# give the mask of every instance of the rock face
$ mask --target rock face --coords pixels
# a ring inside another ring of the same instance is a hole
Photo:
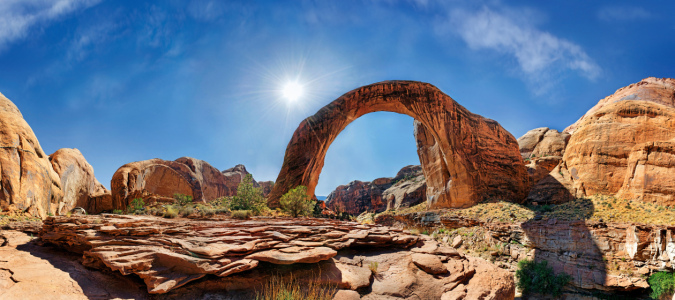
[[[300,124],[288,145],[283,164],[276,183],[270,195],[268,203],[271,207],[278,207],[279,198],[289,190],[299,185],[308,186],[308,195],[313,196],[328,148],[340,132],[352,121],[365,114],[380,111],[389,111],[409,115],[418,121],[415,132],[418,143],[418,151],[427,182],[427,201],[431,207],[467,207],[487,198],[499,198],[520,201],[524,200],[529,189],[529,179],[521,157],[516,139],[496,122],[472,113],[430,84],[410,81],[391,81],[373,84],[356,89],[340,97]]]
[[[674,166],[670,144],[675,137],[675,80],[648,78],[640,82],[618,90],[615,94],[602,100],[576,123],[566,129],[573,133],[564,155],[561,170],[568,184],[568,189],[573,196],[582,197],[597,194],[614,195],[621,192],[622,196],[633,197],[665,205],[675,205],[675,196],[672,192],[671,176],[663,176],[672,173]]]
[[[58,150],[49,156],[49,160],[54,170],[60,178],[60,185],[63,191],[63,198],[56,210],[56,214],[63,215],[70,211],[76,207],[82,207],[89,213],[98,213],[103,210],[112,209],[111,196],[109,191],[95,178],[93,167],[86,161],[84,157],[78,149],[72,149],[64,148]]]
[[[393,210],[413,206],[426,201],[426,193],[427,187],[425,178],[421,166],[417,165],[418,166],[407,166],[400,170],[394,178],[392,186],[383,192],[382,198],[386,201],[386,210]]]
[[[0,93],[0,211],[24,211],[35,216],[46,217],[48,213],[56,211],[63,196],[58,175],[52,168],[48,157],[42,149],[35,135],[16,106],[8,99]]]
[[[562,157],[563,153],[571,135],[568,133],[550,129],[546,127],[538,128],[529,131],[517,140],[519,145],[519,150],[523,158],[542,157],[546,157],[550,156],[557,157]]]
[[[245,175],[249,174],[243,165],[238,165],[233,168],[221,172],[204,161],[187,157],[183,157],[173,161],[168,161],[160,159],[154,159],[130,163],[119,168],[113,176],[111,183],[113,205],[113,209],[125,209],[134,198],[143,198],[170,202],[175,194],[182,194],[192,196],[195,201],[207,201],[214,200],[220,197],[235,195],[239,183]],[[269,183],[264,183],[263,189],[268,188]],[[254,186],[262,186],[254,181]]]
[[[346,185],[339,186],[326,197],[326,205],[333,210],[346,212],[353,215],[357,215],[365,211],[374,212],[381,212],[386,210],[412,206],[426,201],[426,186],[422,169],[419,165],[415,166],[411,165],[401,169],[394,178],[380,178],[376,179],[371,182],[353,181]]]
[[[90,267],[118,271],[123,274],[136,274],[144,280],[150,293],[160,294],[169,292],[209,274],[232,289],[252,289],[276,271],[263,263],[280,264],[305,263],[315,267],[308,269],[302,265],[293,276],[300,279],[312,278],[324,283],[335,283],[339,288],[356,290],[363,299],[381,299],[386,296],[404,298],[414,295],[423,299],[440,299],[444,293],[476,293],[484,297],[468,296],[467,299],[513,299],[516,291],[512,275],[481,259],[466,257],[453,249],[439,246],[433,239],[415,236],[404,230],[376,225],[363,225],[326,219],[261,219],[242,222],[228,219],[208,221],[168,220],[154,217],[105,215],[99,216],[55,217],[46,219],[40,236],[43,241],[84,255],[83,264]],[[372,276],[373,265],[377,274]],[[319,269],[321,276],[316,276]]]
[[[554,219],[534,220],[513,223],[493,222],[485,222],[475,219],[462,219],[446,217],[441,211],[405,214],[376,220],[377,223],[395,225],[455,228],[470,227],[474,228],[471,235],[463,236],[468,240],[456,244],[460,251],[468,250],[472,247],[485,248],[500,247],[494,262],[515,272],[518,261],[523,259],[546,260],[556,273],[564,272],[572,276],[571,285],[581,289],[623,293],[640,289],[648,289],[649,285],[646,279],[653,273],[664,270],[672,271],[675,266],[675,226],[650,225],[622,223],[608,223],[584,220],[568,221]],[[455,239],[461,241],[461,235],[456,235]],[[449,239],[447,243],[454,243],[453,239]]]

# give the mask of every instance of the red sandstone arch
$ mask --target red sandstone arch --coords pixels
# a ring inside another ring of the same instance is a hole
[[[328,148],[340,132],[352,121],[368,113],[380,111],[387,111],[409,115],[415,119],[415,133],[421,162],[427,182],[427,200],[430,207],[468,207],[488,198],[493,198],[519,202],[526,198],[529,187],[528,176],[515,138],[495,121],[472,113],[431,84],[411,81],[386,81],[358,88],[343,95],[300,123],[287,147],[282,168],[268,200],[269,207],[278,207],[280,197],[291,189],[299,185],[307,186],[308,195],[313,196]]]

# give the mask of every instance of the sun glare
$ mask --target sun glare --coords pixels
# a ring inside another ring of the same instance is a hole
[[[296,82],[289,82],[284,85],[282,92],[283,97],[287,99],[288,101],[293,102],[297,101],[303,94],[303,86]]]

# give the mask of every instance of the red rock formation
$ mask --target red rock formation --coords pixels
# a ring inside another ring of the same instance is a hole
[[[672,93],[675,88],[675,79],[669,78],[661,78],[649,77],[631,85],[619,89],[613,94],[601,100],[577,121],[568,127],[563,131],[568,133],[573,134],[585,119],[593,116],[598,111],[606,105],[620,101],[631,100],[647,101],[656,103],[671,107],[675,107],[675,94]]]
[[[52,213],[56,211],[63,196],[58,175],[54,172],[47,156],[42,149],[35,135],[16,106],[8,99],[0,93],[0,211],[12,211],[27,212],[34,216],[46,217],[48,213]]]
[[[659,147],[654,148],[645,143],[666,142],[675,138],[675,108],[647,101],[625,100],[604,105],[593,114],[587,116],[578,124],[566,150],[561,167],[564,174],[569,173],[567,180],[571,182],[570,193],[578,197],[582,197],[597,194],[613,195],[619,192],[625,183],[632,185],[623,189],[633,194],[641,194],[643,199],[667,205],[675,205],[672,196],[664,195],[649,196],[650,190],[663,195],[657,186],[662,184],[669,185],[670,176],[662,176],[671,172],[663,170],[673,170],[668,161],[656,162],[652,159],[650,163],[659,167],[641,167],[629,170],[629,160],[633,150],[640,152],[633,155],[635,160],[645,155],[644,149],[666,149]],[[660,158],[666,158],[670,156],[667,152],[656,155]],[[651,178],[646,181],[636,182],[636,178]],[[673,88],[670,93],[675,93]]]
[[[260,283],[272,276],[282,276],[278,270],[258,262],[263,261],[273,264],[306,264],[289,274],[298,280],[309,280],[333,284],[339,288],[353,290],[364,299],[378,299],[387,297],[433,299],[442,299],[443,295],[466,295],[468,299],[513,299],[515,291],[513,276],[482,259],[467,257],[453,249],[441,246],[429,237],[415,236],[401,229],[323,219],[256,219],[245,222],[225,219],[208,221],[184,220],[168,220],[156,217],[104,215],[48,218],[40,234],[41,240],[84,255],[82,263],[90,267],[118,271],[124,275],[135,274],[143,279],[150,293],[163,294],[211,274],[227,285],[235,284],[238,289],[258,289]],[[369,269],[376,265],[377,276]],[[360,251],[342,251],[354,247]]]
[[[418,165],[414,166],[410,165],[403,168],[399,171],[392,181],[392,186],[385,190],[382,194],[383,201],[386,201],[386,210],[393,210],[413,206],[426,201],[426,193],[427,187],[422,168]]]
[[[175,194],[182,194],[192,196],[195,201],[210,201],[221,197],[236,195],[238,185],[248,172],[242,164],[221,172],[204,161],[187,157],[183,157],[173,161],[168,161],[160,159],[154,159],[130,163],[119,168],[112,177],[111,186],[114,209],[125,209],[134,198],[143,198],[158,201],[171,201]],[[274,183],[270,182],[259,183],[254,181],[254,187],[261,187],[264,196],[265,190],[269,191]]]
[[[300,124],[288,145],[282,167],[268,202],[271,207],[278,207],[279,198],[289,190],[299,185],[308,186],[308,195],[313,196],[324,161],[329,146],[341,131],[352,121],[365,114],[378,111],[390,111],[408,115],[419,121],[418,136],[425,136],[425,150],[418,151],[428,185],[427,194],[430,207],[468,207],[486,198],[493,197],[515,201],[523,201],[529,189],[529,180],[515,138],[496,122],[471,113],[435,87],[426,83],[403,81],[389,81],[362,87],[347,93],[326,106]],[[428,162],[436,162],[440,165],[427,166]]]
[[[55,213],[62,216],[76,207],[82,207],[89,213],[98,213],[105,209],[112,209],[110,192],[95,178],[93,167],[86,161],[84,157],[78,149],[72,149],[64,148],[58,150],[49,156],[49,159],[53,168],[60,178],[60,182],[64,195]]]

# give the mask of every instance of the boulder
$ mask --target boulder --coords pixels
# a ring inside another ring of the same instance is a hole
[[[0,211],[25,212],[34,216],[45,217],[49,214],[57,211],[63,195],[58,174],[54,171],[48,157],[44,152],[31,128],[24,119],[18,108],[8,99],[0,93]]]
[[[60,184],[64,193],[63,198],[56,210],[56,214],[63,215],[70,211],[76,207],[81,207],[85,209],[87,213],[98,213],[104,210],[112,208],[110,193],[94,176],[94,169],[85,159],[81,152],[77,149],[62,148],[58,150],[49,156],[49,160],[54,170],[60,176]]]
[[[294,133],[288,145],[282,167],[268,200],[269,207],[278,207],[281,196],[291,189],[299,185],[307,186],[309,196],[313,196],[328,148],[342,130],[352,121],[368,113],[380,111],[389,111],[408,115],[416,119],[415,134],[418,146],[418,152],[427,183],[427,201],[430,207],[468,207],[488,198],[508,199],[517,202],[524,201],[529,190],[529,179],[519,151],[516,139],[496,122],[470,112],[431,84],[409,81],[386,81],[358,88],[343,95],[302,122]]]

